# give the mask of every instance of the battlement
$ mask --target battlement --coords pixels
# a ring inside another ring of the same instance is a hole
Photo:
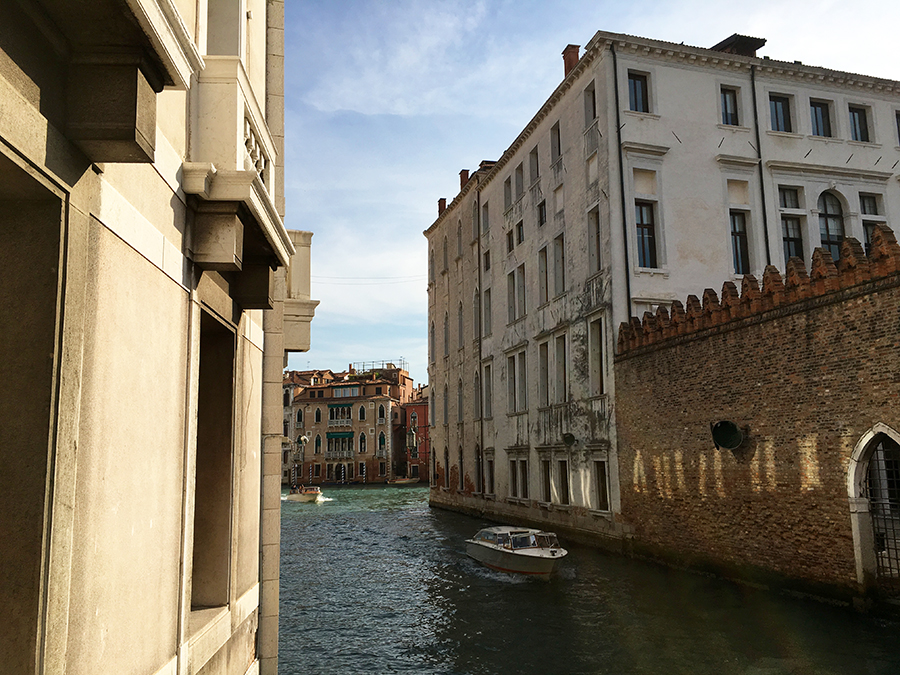
[[[722,285],[721,300],[713,289],[704,289],[702,300],[691,294],[684,305],[679,301],[672,302],[671,312],[661,305],[656,313],[646,312],[641,320],[635,317],[619,325],[617,353],[622,355],[638,348],[658,344],[707,329],[763,314],[774,309],[801,303],[868,282],[900,274],[900,247],[892,230],[880,224],[873,230],[871,247],[868,257],[859,241],[850,237],[843,241],[839,260],[835,264],[829,252],[822,248],[815,248],[809,273],[801,259],[794,257],[787,262],[784,278],[774,265],[766,266],[762,280],[762,290],[753,275],[744,275],[739,295],[736,285],[729,280]]]

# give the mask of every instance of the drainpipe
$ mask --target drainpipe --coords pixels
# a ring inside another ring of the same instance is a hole
[[[754,63],[751,67],[751,86],[754,117],[755,135],[757,143],[758,168],[760,189],[762,204],[762,216],[764,235],[766,258],[766,264],[771,265],[767,212],[767,208],[764,179],[764,174],[761,150],[761,141],[757,102],[756,79],[756,66]]]
[[[631,317],[630,268],[628,250],[628,243],[629,237],[628,233],[627,212],[625,190],[624,163],[622,148],[619,90],[619,80],[617,62],[617,56],[614,44],[610,44],[610,50],[613,58],[614,76],[614,95],[616,111],[616,119],[617,147],[618,155],[623,236],[625,272],[625,284],[627,304],[627,316]]]

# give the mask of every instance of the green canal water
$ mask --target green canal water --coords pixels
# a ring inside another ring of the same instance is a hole
[[[427,507],[427,487],[326,488],[327,502],[312,504],[282,502],[279,675],[416,673],[465,675],[500,674],[601,674],[900,675],[900,622],[856,614],[848,609],[782,596],[561,542],[571,551],[557,577],[549,581],[515,577],[486,569],[465,556],[464,540],[488,522]]]

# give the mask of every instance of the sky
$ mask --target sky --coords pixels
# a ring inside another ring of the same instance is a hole
[[[459,190],[459,170],[475,170],[483,159],[498,159],[563,78],[562,49],[568,44],[586,45],[598,29],[709,48],[735,32],[768,39],[757,55],[900,81],[900,54],[896,50],[900,5],[897,1],[757,0],[751,3],[565,0],[287,0],[285,22],[286,227],[312,231],[311,296],[320,302],[311,326],[311,350],[289,357],[288,368],[345,370],[350,363],[405,360],[416,384],[427,382],[427,242],[422,233],[437,219],[437,198],[453,199]]]

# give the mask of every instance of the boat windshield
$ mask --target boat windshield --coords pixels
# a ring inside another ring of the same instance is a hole
[[[504,547],[509,548],[510,542],[508,534],[497,534],[497,544]]]
[[[477,539],[491,543],[496,543],[497,535],[494,533],[486,530],[482,530],[476,535],[476,539]]]
[[[513,549],[534,547],[536,545],[534,535],[530,534],[519,534],[512,537],[512,545]]]
[[[537,535],[537,545],[543,548],[559,548],[559,543],[555,533],[548,533],[544,532]]]

